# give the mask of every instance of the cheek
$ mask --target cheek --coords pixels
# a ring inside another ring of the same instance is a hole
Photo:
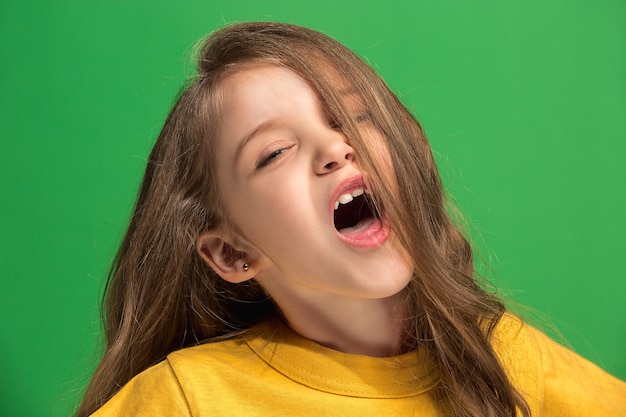
[[[264,253],[268,253],[277,251],[306,235],[308,228],[312,227],[312,202],[310,196],[303,187],[294,180],[280,180],[259,182],[254,186],[236,193],[240,197],[231,199],[227,205],[227,214],[229,218],[244,236]]]

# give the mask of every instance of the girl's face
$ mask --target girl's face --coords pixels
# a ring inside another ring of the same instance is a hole
[[[388,297],[401,291],[411,279],[413,267],[386,223],[370,211],[366,200],[369,192],[367,177],[359,168],[353,150],[337,124],[329,119],[316,93],[305,80],[291,70],[268,64],[258,64],[240,69],[222,81],[223,109],[217,147],[218,170],[222,203],[229,221],[242,233],[240,240],[246,242],[258,257],[249,260],[256,279],[282,308],[281,302],[306,302],[321,296],[335,296],[367,299]],[[382,139],[357,96],[344,88],[344,99],[363,135]],[[336,88],[343,88],[339,81]]]

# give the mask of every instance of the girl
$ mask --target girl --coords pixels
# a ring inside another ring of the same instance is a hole
[[[428,143],[418,123],[371,68],[342,45],[320,33],[292,25],[273,23],[244,23],[221,29],[207,39],[200,52],[197,77],[182,91],[151,153],[131,223],[114,263],[105,297],[106,348],[77,416],[154,415],[206,416],[211,415],[256,416],[279,415],[438,416],[623,415],[626,411],[626,385],[506,313],[502,303],[480,287],[473,277],[472,250],[446,211],[443,190]]]

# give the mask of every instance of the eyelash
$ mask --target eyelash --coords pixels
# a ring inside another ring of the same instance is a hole
[[[288,148],[280,148],[282,149],[275,150],[271,152],[267,155],[261,158],[257,163],[255,167],[256,170],[261,169],[268,165],[287,151]]]
[[[370,112],[368,111],[363,113],[362,113],[355,116],[354,119],[357,124],[365,122],[371,120],[372,116]],[[341,129],[343,128],[343,124],[337,121],[331,120],[330,125],[333,129]]]

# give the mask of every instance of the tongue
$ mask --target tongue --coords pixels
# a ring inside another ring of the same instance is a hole
[[[346,235],[352,234],[364,231],[373,225],[378,219],[371,217],[362,220],[354,226],[344,228],[339,230],[339,233]]]

